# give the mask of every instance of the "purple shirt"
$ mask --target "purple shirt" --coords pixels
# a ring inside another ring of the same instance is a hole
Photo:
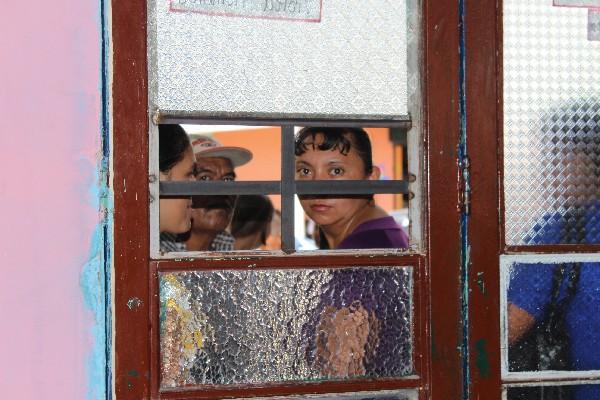
[[[360,225],[338,245],[337,249],[358,249],[381,248],[397,248],[404,249],[408,247],[408,239],[407,235],[404,231],[396,222],[392,216],[380,218],[367,221]]]

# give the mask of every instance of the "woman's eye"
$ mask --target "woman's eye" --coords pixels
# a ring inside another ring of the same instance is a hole
[[[210,176],[204,175],[202,175],[197,177],[197,179],[200,181],[209,181],[211,180]]]
[[[226,177],[222,179],[222,180],[227,182],[234,181],[234,178],[232,177]]]
[[[306,176],[310,175],[310,170],[307,168],[298,168],[297,170],[297,174],[301,176]]]
[[[336,176],[343,175],[344,170],[341,168],[332,168],[330,172],[330,173],[332,176]]]

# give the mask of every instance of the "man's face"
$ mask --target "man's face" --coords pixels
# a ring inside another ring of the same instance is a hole
[[[192,220],[193,218],[192,230],[197,232],[204,231],[209,231],[220,232],[226,229],[232,218],[237,196],[196,196],[192,198]],[[235,174],[230,160],[226,158],[216,157],[196,157],[196,179],[199,181],[231,181],[235,180]]]

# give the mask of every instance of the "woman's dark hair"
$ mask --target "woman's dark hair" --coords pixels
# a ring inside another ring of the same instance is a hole
[[[308,148],[315,149],[322,151],[333,150],[338,150],[342,155],[347,155],[352,147],[356,152],[363,161],[365,174],[369,175],[373,172],[372,153],[372,149],[369,137],[365,130],[358,128],[330,127],[305,127],[298,132],[295,139],[295,155],[299,156],[305,153]],[[323,134],[323,142],[318,145],[314,144],[317,134]]]
[[[190,147],[190,142],[187,134],[180,125],[170,124],[165,125],[159,125],[159,168],[161,172],[168,172],[172,167],[183,159],[185,151]]]
[[[274,208],[269,198],[263,195],[240,195],[238,198],[231,224],[231,233],[235,238],[246,237],[257,232],[261,232],[261,240],[265,245],[268,229],[273,217]]]

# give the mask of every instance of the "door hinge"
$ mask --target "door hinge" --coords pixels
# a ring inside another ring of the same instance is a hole
[[[460,172],[459,185],[459,205],[461,213],[465,215],[470,215],[471,207],[471,199],[470,176],[470,160],[468,156],[464,156],[459,163]]]

